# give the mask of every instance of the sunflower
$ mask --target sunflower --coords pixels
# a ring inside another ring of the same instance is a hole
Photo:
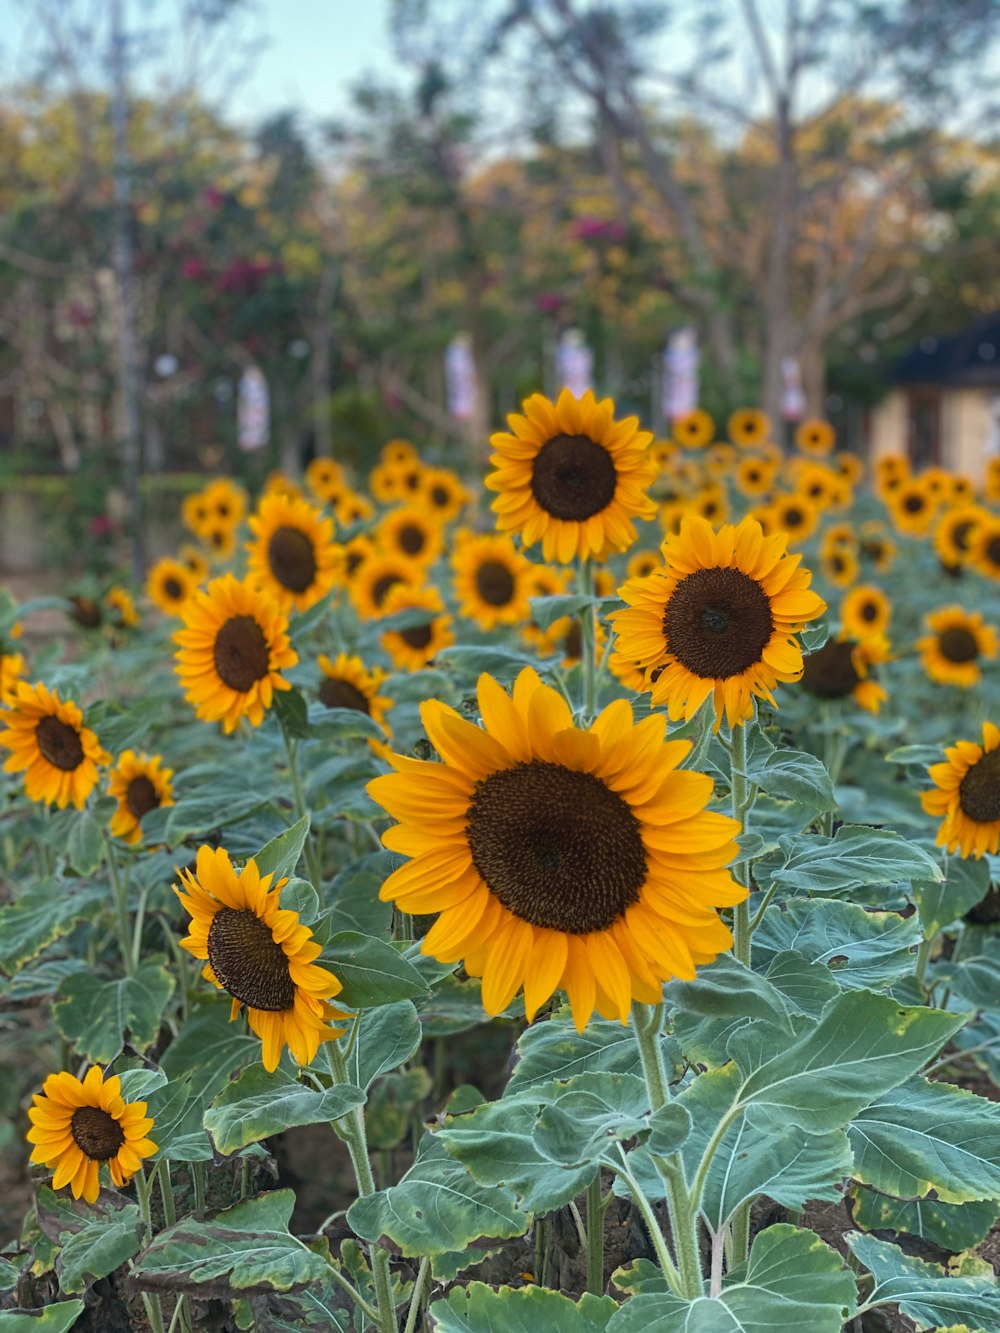
[[[704,471],[710,476],[716,479],[722,479],[730,475],[737,464],[740,456],[739,452],[732,444],[725,442],[718,442],[708,447],[703,458]]]
[[[197,584],[193,575],[186,565],[168,556],[157,561],[148,573],[146,587],[147,596],[157,606],[169,615],[178,615],[189,598],[197,589]]]
[[[400,468],[400,463],[394,462],[381,462],[372,469],[368,476],[368,489],[373,498],[381,504],[392,503],[400,499],[400,486],[399,482]]]
[[[183,890],[174,885],[174,890],[191,919],[189,933],[179,944],[196,958],[207,961],[202,976],[232,996],[230,1022],[245,1008],[250,1028],[262,1041],[262,1062],[269,1073],[276,1069],[285,1045],[300,1065],[312,1063],[321,1042],[340,1036],[345,1029],[330,1027],[330,1021],[347,1017],[327,1001],[342,990],[342,984],[333,974],[315,962],[322,950],[295,911],[280,909],[279,896],[287,878],[271,889],[272,874],[261,876],[252,857],[237,875],[226,849],[201,846],[196,857],[196,873],[179,869]]]
[[[858,578],[859,563],[856,555],[848,547],[838,547],[821,553],[820,560],[821,569],[826,579],[840,589],[848,587]]]
[[[446,468],[427,468],[423,475],[423,486],[418,503],[422,505],[425,513],[440,523],[447,523],[455,520],[471,499],[471,495],[455,473]]]
[[[953,476],[948,469],[938,466],[929,466],[920,474],[919,479],[933,499],[939,504],[949,501],[953,488]]]
[[[727,423],[727,433],[730,441],[735,445],[743,447],[751,447],[761,444],[769,438],[771,427],[769,417],[760,409],[744,408],[736,411],[729,416]]]
[[[789,544],[798,544],[805,541],[815,529],[818,521],[817,509],[811,501],[803,495],[780,496],[770,507],[774,531],[785,536]]]
[[[262,499],[256,513],[248,521],[255,540],[247,543],[248,563],[247,578],[265,591],[287,615],[293,608],[302,613],[321,600],[333,587],[342,564],[342,548],[335,542],[333,521],[304,500],[272,495]]]
[[[0,653],[0,708],[12,707],[16,699],[18,680],[25,675],[26,665],[23,655],[16,653]]]
[[[374,507],[368,498],[353,491],[346,491],[338,499],[335,508],[335,513],[338,524],[343,528],[349,528],[361,522],[366,522],[374,516]]]
[[[801,496],[806,496],[816,509],[823,510],[834,507],[844,507],[845,496],[849,499],[850,489],[844,479],[830,468],[814,462],[806,462],[796,470],[796,492]]]
[[[872,676],[872,668],[889,660],[890,654],[888,642],[878,634],[858,640],[842,632],[835,638],[829,639],[819,650],[805,657],[801,685],[809,694],[821,699],[841,699],[851,696],[860,707],[875,714],[887,696],[886,691]]]
[[[985,497],[992,502],[1000,502],[1000,454],[989,459],[986,465],[983,483]]]
[[[833,455],[831,462],[833,469],[852,487],[858,485],[865,476],[865,465],[857,455],[844,451],[839,451]]]
[[[375,555],[375,548],[371,540],[362,534],[358,534],[345,543],[343,547],[344,557],[344,574],[348,581],[355,577],[365,562]]]
[[[116,625],[120,628],[133,628],[139,625],[140,619],[133,599],[128,590],[121,586],[115,585],[107,591],[103,600],[106,608],[113,612]]]
[[[530,616],[529,598],[532,594],[532,565],[515,547],[510,538],[500,535],[470,537],[459,545],[453,554],[454,587],[459,613],[484,630],[527,621]]]
[[[658,552],[646,550],[637,552],[630,557],[626,570],[626,578],[631,579],[638,579],[647,577],[660,567],[661,561]]]
[[[830,454],[834,447],[836,439],[836,431],[830,423],[821,419],[807,419],[799,424],[795,432],[795,444],[803,453],[816,457],[824,457]]]
[[[773,702],[772,689],[780,681],[797,680],[802,673],[802,652],[794,634],[826,609],[826,603],[808,587],[812,574],[798,567],[801,557],[788,554],[785,534],[765,537],[757,521],[745,517],[738,526],[726,525],[716,534],[703,519],[688,517],[677,536],[668,536],[662,545],[665,567],[646,579],[628,582],[618,591],[629,607],[612,615],[620,655],[644,670],[663,669],[650,686],[652,704],[666,704],[671,719],[691,718],[710,695],[714,696],[717,729],[724,714],[731,728],[752,716],[754,695]]]
[[[304,498],[302,490],[298,483],[283,473],[279,468],[270,472],[265,480],[261,494],[261,498],[272,495],[282,495],[292,499],[299,498]]]
[[[243,488],[228,478],[219,478],[208,484],[203,491],[203,496],[211,522],[235,528],[246,513],[247,497]]]
[[[859,538],[852,525],[848,523],[833,523],[823,533],[820,545],[821,553],[825,555],[837,549],[847,550],[856,555],[860,553],[860,545]]]
[[[155,1122],[146,1115],[146,1101],[124,1102],[118,1075],[106,1078],[99,1066],[91,1066],[82,1081],[66,1071],[54,1074],[45,1079],[41,1094],[36,1094],[28,1114],[32,1126],[26,1138],[34,1146],[29,1160],[56,1169],[51,1188],[56,1190],[70,1185],[73,1197],[93,1205],[100,1193],[100,1165],[107,1163],[113,1184],[122,1187],[142,1168],[142,1160],[155,1154],[159,1147],[147,1137]]]
[[[845,632],[855,638],[862,639],[872,635],[883,634],[887,631],[892,612],[892,606],[887,596],[874,585],[859,585],[846,594],[841,604],[841,622]]]
[[[198,547],[190,544],[183,544],[178,551],[177,560],[186,567],[192,576],[197,586],[208,578],[210,571],[209,563],[204,554]]]
[[[404,629],[387,631],[381,636],[380,643],[397,671],[417,671],[428,665],[442,649],[454,643],[451,616],[446,614],[444,604],[438,591],[435,587],[415,588],[403,584],[392,587],[385,598],[384,611],[387,617],[402,611],[428,611],[427,622],[409,626]]]
[[[971,505],[975,502],[976,490],[974,483],[968,476],[960,474],[949,474],[950,482],[950,492],[945,498],[946,503],[953,506]]]
[[[715,433],[715,423],[710,414],[702,409],[696,409],[674,420],[671,427],[673,439],[684,448],[699,449],[711,442]]]
[[[962,504],[946,510],[938,520],[934,528],[933,543],[942,564],[947,567],[962,566],[968,561],[973,537],[977,526],[989,517],[988,511],[978,504]]]
[[[677,456],[678,446],[673,439],[655,438],[648,450],[648,456],[655,464],[659,473],[669,469]]]
[[[689,503],[689,513],[698,515],[714,526],[723,522],[729,517],[729,508],[724,489],[718,483],[709,483],[700,489]]]
[[[201,535],[203,541],[213,563],[222,565],[232,559],[236,552],[237,546],[236,526],[221,520],[214,520],[205,526]]]
[[[897,549],[895,544],[886,532],[882,524],[873,520],[862,524],[860,531],[860,547],[862,557],[873,564],[877,572],[884,573],[890,568],[895,558]]]
[[[274,690],[287,690],[292,687],[279,673],[299,661],[288,640],[286,617],[277,604],[247,581],[241,582],[228,573],[194,594],[182,611],[184,627],[172,636],[178,645],[176,670],[189,702],[203,721],[222,721],[224,733],[230,734],[245,715],[253,726],[259,725],[272,702]]]
[[[874,478],[876,492],[884,499],[886,493],[891,493],[911,476],[909,459],[904,454],[889,453],[878,457],[874,463]]]
[[[393,700],[377,693],[385,678],[385,673],[377,668],[372,670],[366,668],[360,657],[341,653],[334,661],[327,655],[319,655],[318,664],[323,675],[318,691],[319,700],[326,708],[344,708],[365,713],[373,719],[387,737],[391,737],[391,729],[385,720],[385,713],[393,707]]]
[[[976,528],[971,538],[968,563],[982,574],[995,580],[1000,580],[1000,518],[991,516]]]
[[[102,622],[101,608],[93,598],[85,595],[73,595],[68,598],[70,606],[69,616],[76,624],[86,629],[95,629],[100,627]]]
[[[740,494],[748,498],[755,498],[767,493],[773,482],[777,467],[771,460],[752,456],[741,459],[735,471],[734,482]]]
[[[342,467],[332,459],[324,457],[316,457],[306,466],[305,475],[306,485],[317,500],[323,504],[335,502],[345,489],[345,481]]]
[[[4,772],[25,772],[25,792],[31,800],[64,808],[71,803],[80,810],[98,782],[98,766],[110,763],[112,758],[100,745],[95,733],[83,725],[83,713],[74,702],[60,700],[56,690],[49,691],[43,683],[32,685],[23,680],[15,682],[13,701],[0,717],[7,730],[0,731],[0,746],[12,751],[4,765]]]
[[[173,805],[172,770],[164,768],[162,757],[126,750],[121,754],[109,776],[108,793],[118,801],[118,806],[110,821],[110,832],[130,843],[137,843],[141,837],[141,821],[145,814],[159,807]]]
[[[389,590],[396,585],[420,586],[424,578],[424,571],[421,566],[399,554],[383,554],[376,552],[366,559],[356,568],[349,585],[351,598],[358,615],[364,620],[381,618],[385,614],[384,603]]]
[[[507,419],[512,432],[492,435],[494,471],[485,478],[486,487],[499,493],[492,503],[501,532],[519,532],[526,547],[541,541],[544,559],[569,564],[575,555],[583,559],[629,548],[637,539],[632,517],[654,517],[656,509],[644,490],[656,476],[656,465],[647,455],[652,433],[640,431],[635,416],[616,422],[611,398],[598,403],[589,389],[579,400],[564,388],[555,404],[540,394],[531,395],[523,404],[523,415],[511,414]]]
[[[198,492],[184,496],[181,504],[181,519],[184,526],[195,535],[200,536],[212,516],[203,492]]]
[[[984,624],[980,612],[967,613],[961,606],[949,606],[927,615],[924,620],[931,633],[917,640],[915,647],[921,656],[923,667],[929,678],[935,682],[969,688],[978,684],[981,678],[981,660],[996,657],[998,644],[996,630]]]
[[[1000,842],[1000,728],[988,721],[983,723],[983,745],[961,739],[952,747],[946,749],[947,761],[930,766],[929,775],[936,786],[922,794],[921,799],[925,813],[944,817],[935,840],[949,852],[958,850],[963,858],[997,853]]]
[[[431,565],[440,552],[443,540],[440,524],[416,506],[404,505],[391,510],[382,518],[373,534],[376,544],[389,555],[398,554],[423,566]]]
[[[380,459],[383,463],[402,464],[419,461],[419,454],[415,445],[407,439],[401,437],[397,437],[385,442],[380,451]]]
[[[389,756],[395,772],[369,782],[367,791],[399,822],[382,836],[386,847],[412,858],[385,881],[379,895],[408,913],[441,913],[422,942],[422,952],[447,962],[462,960],[469,975],[481,977],[483,1006],[491,1016],[503,1010],[522,987],[529,1020],[557,989],[566,991],[579,1032],[595,1011],[626,1023],[631,1002],[659,1003],[665,979],[694,977],[695,969],[731,946],[732,936],[715,911],[747,897],[726,869],[736,851],[737,821],[705,809],[712,796],[711,778],[677,770],[691,743],[664,740],[665,718],[653,715],[635,726],[628,701],[618,700],[606,707],[588,731],[577,729],[564,698],[526,667],[509,694],[487,674],[478,681],[482,730],[436,699],[421,706],[424,727],[443,763]]]
[[[937,500],[921,477],[903,482],[890,496],[886,502],[895,526],[899,532],[919,537],[927,533],[934,519],[937,508]]]

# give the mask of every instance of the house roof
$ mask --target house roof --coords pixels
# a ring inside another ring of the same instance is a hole
[[[958,333],[947,337],[925,336],[897,365],[891,377],[895,383],[1000,388],[1000,311],[977,321]]]

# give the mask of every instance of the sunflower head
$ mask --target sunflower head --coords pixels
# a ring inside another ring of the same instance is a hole
[[[1000,517],[991,516],[978,525],[970,537],[969,564],[985,576],[994,580],[1000,580]]]
[[[163,767],[162,757],[125,750],[109,774],[109,794],[118,801],[117,808],[110,822],[110,832],[130,843],[138,843],[141,837],[141,820],[153,809],[174,804],[172,783],[173,771]]]
[[[934,520],[939,502],[936,494],[922,477],[904,481],[890,496],[887,502],[894,524],[899,532],[913,536],[925,536]]]
[[[431,565],[441,551],[442,541],[440,522],[433,519],[423,510],[414,505],[402,505],[386,513],[375,530],[374,537],[377,546],[388,554],[401,556],[423,566]]]
[[[440,523],[448,523],[457,518],[472,497],[457,475],[447,468],[426,468],[423,475],[423,488],[418,503],[422,506],[425,513]]]
[[[188,569],[194,580],[196,586],[201,584],[208,578],[210,571],[209,563],[204,552],[198,547],[189,543],[185,543],[178,549],[177,560]]]
[[[929,634],[917,640],[916,647],[927,675],[935,682],[969,688],[978,684],[982,676],[981,663],[996,657],[998,643],[996,630],[984,623],[981,612],[968,613],[959,605],[939,609],[925,618]]]
[[[341,653],[335,660],[326,655],[319,655],[318,663],[322,676],[318,690],[319,701],[327,708],[347,708],[371,716],[387,737],[391,736],[391,729],[385,721],[385,713],[394,706],[389,697],[380,696],[378,692],[385,678],[385,673],[378,669],[369,670],[359,657]]]
[[[15,683],[12,703],[0,715],[0,746],[12,751],[4,764],[5,772],[24,772],[26,794],[31,800],[64,808],[70,803],[81,810],[98,781],[98,767],[111,763],[111,757],[100,745],[94,732],[83,725],[83,713],[74,702],[60,700],[57,690],[50,691],[42,682],[32,686],[23,680]]]
[[[873,677],[873,669],[890,658],[889,644],[882,636],[872,636],[858,641],[842,632],[838,636],[831,638],[818,650],[805,658],[801,686],[810,694],[820,699],[839,700],[851,697],[864,710],[875,713],[887,696],[886,691]]]
[[[242,486],[228,478],[217,478],[208,484],[203,492],[203,498],[211,519],[224,526],[235,528],[245,515],[247,506],[247,494]]]
[[[865,466],[861,459],[855,454],[844,451],[839,451],[833,455],[831,462],[834,469],[851,487],[857,486],[865,476]]]
[[[529,598],[533,594],[533,567],[508,537],[499,535],[470,536],[456,546],[452,560],[455,593],[460,614],[471,620],[483,630],[491,630],[500,625],[520,624],[530,617]]]
[[[374,552],[358,565],[350,578],[349,588],[352,601],[359,616],[364,620],[381,618],[386,614],[385,607],[386,598],[391,589],[399,585],[418,586],[423,582],[425,575],[423,567],[412,560],[398,553],[386,554]],[[348,561],[350,561],[350,551],[348,547]]]
[[[946,750],[947,762],[932,765],[928,772],[935,787],[921,795],[921,802],[926,813],[943,817],[935,840],[949,852],[958,851],[963,858],[995,854],[1000,846],[1000,729],[990,721],[983,724],[983,744],[962,740]]]
[[[727,420],[727,432],[729,439],[735,446],[750,447],[760,445],[769,439],[771,427],[770,418],[760,409],[742,408],[732,413]]]
[[[795,443],[803,453],[816,457],[824,457],[832,452],[836,439],[836,433],[832,425],[825,420],[813,418],[800,423],[795,432]]]
[[[841,621],[844,631],[856,638],[862,639],[874,634],[883,634],[887,631],[892,612],[892,605],[885,593],[873,585],[866,584],[853,587],[845,596],[841,604]]]
[[[749,498],[755,498],[766,494],[772,486],[777,469],[776,465],[769,459],[750,455],[740,460],[735,473],[735,485],[742,495]]]
[[[711,442],[715,433],[715,424],[710,414],[702,409],[696,409],[675,419],[671,425],[672,438],[681,447],[689,449],[700,449]]]
[[[45,1080],[41,1094],[36,1094],[28,1113],[31,1125],[26,1138],[33,1146],[30,1161],[55,1169],[52,1188],[70,1187],[74,1198],[93,1204],[100,1194],[100,1165],[107,1164],[113,1184],[124,1186],[142,1166],[142,1159],[155,1155],[158,1146],[147,1137],[155,1122],[146,1115],[147,1103],[143,1101],[128,1103],[123,1101],[119,1076],[105,1077],[100,1067],[92,1066],[82,1081],[66,1071],[51,1075]]]
[[[0,708],[12,707],[16,699],[18,681],[25,675],[26,665],[23,655],[16,653],[7,653],[0,651]]]
[[[818,511],[813,502],[805,495],[780,496],[770,508],[775,531],[783,534],[789,545],[796,545],[805,541],[814,531],[818,521]]]
[[[335,514],[337,522],[342,528],[348,529],[360,523],[366,522],[374,516],[374,507],[368,498],[352,490],[347,490],[337,499],[335,507]]]
[[[150,600],[168,615],[179,615],[187,601],[197,588],[197,580],[186,564],[171,558],[161,558],[151,569],[147,577],[146,592]]]
[[[257,511],[248,521],[254,539],[247,544],[248,577],[265,591],[286,614],[293,609],[302,612],[314,605],[332,589],[341,567],[343,549],[335,543],[333,522],[304,500],[274,495],[262,498]]]
[[[104,605],[111,612],[113,620],[118,628],[134,628],[141,622],[133,599],[128,590],[118,584],[109,589],[104,598]]]
[[[342,467],[332,459],[324,457],[316,457],[310,461],[305,472],[306,484],[313,496],[322,504],[335,502],[345,489],[345,480]]]
[[[847,588],[858,578],[859,564],[856,554],[849,547],[839,546],[824,551],[821,556],[821,568],[825,577],[838,588]]]

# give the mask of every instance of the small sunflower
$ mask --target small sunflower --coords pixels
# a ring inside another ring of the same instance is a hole
[[[25,792],[31,800],[64,808],[71,803],[80,810],[98,782],[98,767],[111,763],[111,757],[100,745],[95,733],[83,725],[83,713],[74,702],[60,700],[57,692],[40,683],[32,685],[25,681],[16,681],[12,703],[0,716],[0,723],[7,728],[0,732],[0,746],[12,751],[4,765],[5,773],[25,772]]]
[[[626,570],[626,579],[639,579],[647,577],[655,571],[662,563],[658,552],[646,550],[634,553],[629,559]]]
[[[947,761],[930,766],[929,775],[935,786],[922,794],[921,799],[925,813],[944,817],[935,840],[949,852],[958,851],[963,858],[997,853],[1000,842],[1000,728],[988,721],[983,723],[983,745],[961,739],[952,747],[946,749]]]
[[[715,423],[710,414],[702,409],[696,409],[674,420],[671,427],[673,439],[682,447],[692,449],[700,449],[711,442],[715,433]]]
[[[431,565],[440,553],[443,541],[440,524],[418,507],[411,505],[403,505],[391,510],[383,516],[373,534],[377,546],[390,555],[398,554],[423,566]]]
[[[906,455],[896,453],[882,454],[874,463],[874,476],[876,488],[886,487],[891,490],[910,477],[911,473],[909,461]]]
[[[526,667],[509,694],[487,674],[477,683],[483,730],[435,699],[420,709],[425,729],[443,763],[389,756],[396,772],[369,782],[368,793],[399,822],[382,836],[385,846],[412,859],[386,879],[379,896],[409,913],[441,913],[422,942],[422,952],[448,962],[462,959],[469,975],[482,977],[482,1001],[491,1016],[503,1010],[522,987],[529,1020],[557,989],[567,993],[580,1032],[594,1012],[627,1022],[631,1002],[659,1003],[665,979],[694,977],[696,968],[730,947],[732,936],[715,911],[747,896],[726,869],[735,853],[736,821],[706,809],[713,786],[707,775],[677,771],[691,743],[664,741],[665,718],[653,715],[635,726],[626,700],[610,703],[587,731],[576,728],[567,702]]]
[[[730,441],[735,445],[746,448],[756,446],[768,440],[771,428],[769,417],[760,409],[744,408],[736,411],[729,416],[727,423],[727,433]]]
[[[213,563],[224,564],[234,557],[237,547],[237,535],[236,526],[221,520],[214,520],[205,526],[201,534],[202,539]]]
[[[471,495],[455,473],[446,468],[427,468],[423,475],[423,488],[418,503],[422,505],[426,514],[440,523],[447,523],[456,519],[471,499]]]
[[[756,498],[767,493],[772,486],[777,469],[771,460],[752,456],[744,458],[738,463],[734,478],[735,485],[740,494],[748,498]]]
[[[197,583],[190,569],[179,561],[166,557],[156,562],[147,575],[146,592],[151,601],[168,615],[180,615],[181,610],[189,598],[197,589]]]
[[[315,498],[322,504],[335,503],[346,487],[343,470],[332,458],[316,457],[310,461],[305,470],[305,480],[307,486]]]
[[[884,573],[892,566],[897,550],[896,545],[888,535],[881,523],[870,521],[862,524],[860,531],[860,553],[865,560],[871,562],[877,572]]]
[[[18,681],[25,675],[26,665],[23,655],[16,653],[6,653],[0,652],[0,708],[12,707],[16,699]]]
[[[820,547],[821,553],[825,555],[837,549],[847,550],[857,556],[860,552],[860,543],[859,538],[853,526],[848,523],[834,523],[823,531]]]
[[[304,498],[302,490],[298,483],[283,473],[279,468],[269,473],[266,479],[261,494],[261,498],[272,495],[283,495],[289,498]]]
[[[882,702],[888,697],[886,691],[872,676],[872,669],[890,659],[889,643],[879,634],[858,640],[842,632],[835,638],[829,639],[819,650],[805,657],[801,685],[809,694],[821,699],[843,699],[849,696],[864,710],[876,714]]]
[[[937,511],[937,500],[922,477],[905,481],[894,491],[886,502],[895,526],[899,532],[918,537],[923,536],[928,532]]]
[[[861,459],[855,454],[844,451],[839,451],[833,455],[831,462],[834,469],[851,487],[857,486],[865,476],[865,466]]]
[[[976,488],[972,480],[968,476],[960,474],[950,474],[950,492],[946,498],[946,503],[953,506],[971,505],[975,502],[976,494]]]
[[[555,404],[540,394],[531,395],[523,404],[523,415],[511,414],[507,419],[512,432],[492,435],[494,471],[485,478],[486,487],[499,493],[492,503],[501,532],[519,532],[526,547],[541,541],[544,559],[569,564],[576,555],[583,559],[629,548],[637,539],[632,517],[654,517],[656,508],[645,492],[656,475],[656,465],[647,455],[652,433],[640,431],[635,416],[616,422],[611,398],[597,402],[589,390],[578,400],[565,388]]]
[[[711,483],[701,488],[692,498],[689,505],[689,512],[702,518],[713,526],[717,526],[725,521],[729,515],[729,507],[723,487],[716,483]]]
[[[117,800],[118,806],[110,821],[110,832],[130,843],[140,842],[142,818],[153,809],[174,804],[172,783],[173,771],[163,767],[162,757],[126,750],[121,754],[109,776],[108,794]]]
[[[197,536],[201,535],[205,527],[212,518],[204,493],[199,491],[185,496],[181,503],[181,519],[184,526]]]
[[[794,634],[826,609],[826,603],[808,587],[812,574],[798,567],[801,557],[787,553],[785,534],[765,537],[757,521],[746,518],[737,526],[726,525],[716,534],[703,519],[686,518],[677,537],[667,537],[663,544],[664,568],[646,579],[628,582],[618,591],[629,607],[611,616],[618,637],[616,647],[621,656],[646,671],[663,668],[650,686],[652,704],[666,704],[671,720],[692,718],[709,696],[713,696],[718,728],[724,714],[731,728],[752,716],[754,695],[773,702],[772,689],[780,681],[796,681],[802,673],[802,652]]]
[[[227,478],[219,478],[209,483],[202,492],[210,521],[232,528],[236,527],[245,515],[247,507],[247,496],[243,487]]]
[[[417,671],[428,665],[440,651],[454,643],[451,616],[446,614],[444,604],[438,591],[435,587],[415,588],[398,584],[390,590],[385,600],[384,610],[387,617],[399,612],[425,610],[428,614],[426,622],[410,626],[406,629],[386,631],[381,637],[380,644],[389,657],[395,669],[401,671]]]
[[[345,1029],[330,1026],[331,1021],[347,1017],[327,1001],[343,989],[336,976],[315,962],[321,951],[308,927],[302,924],[297,913],[278,906],[284,879],[271,889],[272,875],[260,876],[255,859],[249,859],[238,875],[225,849],[202,846],[197,853],[196,872],[178,871],[183,887],[173,889],[191,918],[189,933],[179,944],[196,958],[207,961],[202,976],[232,997],[230,1022],[245,1008],[250,1028],[262,1041],[262,1062],[269,1073],[276,1069],[285,1045],[300,1065],[308,1065],[316,1056],[320,1043],[340,1036]]]
[[[892,613],[892,606],[887,596],[877,587],[865,584],[857,586],[846,594],[841,604],[841,620],[844,631],[856,639],[863,639],[871,635],[886,634]]]
[[[140,619],[133,599],[128,590],[121,586],[116,585],[108,590],[103,600],[105,607],[113,613],[118,628],[133,628],[139,625]]]
[[[342,548],[335,542],[333,521],[304,500],[272,495],[262,499],[257,511],[249,520],[249,527],[255,538],[246,545],[248,556],[248,579],[262,588],[287,615],[293,608],[302,613],[321,600],[334,586],[342,563]]]
[[[385,613],[385,601],[390,589],[398,585],[420,586],[425,576],[423,567],[400,554],[382,554],[377,552],[362,561],[350,578],[349,587],[351,598],[356,611],[363,620],[381,618]]]
[[[961,504],[946,510],[938,520],[934,528],[933,539],[935,549],[943,565],[952,567],[965,565],[969,558],[972,540],[977,526],[989,517],[988,511],[978,504]]]
[[[344,570],[345,578],[349,581],[355,577],[363,564],[375,554],[375,547],[371,540],[362,534],[358,534],[346,542],[343,547],[344,557]]]
[[[319,655],[318,664],[323,675],[318,688],[319,701],[327,708],[344,708],[364,713],[372,718],[387,737],[391,737],[391,729],[385,720],[385,713],[393,707],[393,699],[379,695],[378,691],[385,679],[385,673],[378,669],[369,670],[359,657],[341,653],[335,660],[326,655]]]
[[[1000,581],[1000,518],[991,516],[977,527],[971,537],[968,563],[986,577]]]
[[[279,672],[298,663],[298,656],[289,644],[286,616],[276,604],[247,581],[240,582],[229,573],[196,592],[181,612],[184,625],[173,637],[178,646],[176,671],[189,701],[202,721],[221,721],[225,734],[230,734],[245,715],[253,726],[259,725],[272,702],[274,691],[292,688]]]
[[[830,423],[821,419],[806,419],[799,424],[795,432],[795,444],[803,453],[816,457],[825,457],[832,452],[836,439],[836,431]]]
[[[532,567],[507,536],[489,535],[470,538],[459,544],[453,555],[454,585],[459,614],[471,620],[480,628],[489,631],[500,625],[518,624],[530,618],[529,596],[533,595]]]
[[[916,649],[920,653],[925,673],[935,682],[969,688],[978,684],[981,678],[981,662],[996,657],[998,644],[996,629],[984,624],[982,615],[978,612],[968,613],[959,606],[944,607],[926,616],[926,624],[931,633],[917,640]]]
[[[383,463],[402,464],[419,461],[419,453],[415,445],[407,439],[401,437],[397,437],[385,442],[380,451],[380,459]]]
[[[404,503],[416,503],[425,484],[427,469],[418,459],[393,465],[397,472],[396,484],[397,490],[397,499]]]
[[[731,475],[739,460],[740,453],[735,446],[727,442],[719,442],[711,445],[707,448],[703,457],[703,464],[705,472],[711,477],[720,480]]]
[[[372,503],[368,498],[353,491],[345,491],[337,500],[335,508],[335,514],[338,524],[343,528],[348,529],[359,523],[366,522],[372,518],[375,512]]]
[[[649,457],[655,464],[659,473],[669,470],[677,456],[678,446],[674,439],[656,438],[649,447],[648,453]]]
[[[82,1081],[66,1071],[54,1074],[45,1079],[41,1094],[35,1094],[28,1112],[31,1126],[26,1139],[34,1146],[29,1160],[55,1170],[52,1187],[55,1191],[68,1185],[74,1197],[93,1205],[100,1194],[100,1166],[107,1163],[113,1184],[120,1187],[129,1183],[133,1175],[142,1169],[142,1160],[155,1154],[159,1147],[146,1136],[154,1127],[154,1120],[146,1115],[146,1101],[124,1102],[118,1075],[106,1078],[99,1066],[91,1066]]]
[[[857,578],[859,573],[859,562],[854,552],[846,547],[838,547],[823,551],[820,557],[820,567],[825,578],[837,588],[848,588]]]
[[[196,585],[200,585],[209,577],[210,567],[207,559],[203,551],[192,544],[183,544],[178,551],[177,560],[186,567],[192,576]]]
[[[774,530],[785,535],[789,544],[794,545],[805,541],[816,528],[818,520],[817,510],[813,502],[802,494],[788,496],[780,496],[770,507]]]
[[[368,489],[373,498],[381,504],[391,503],[395,502],[401,498],[400,485],[400,463],[394,462],[381,462],[370,470],[368,477]]]

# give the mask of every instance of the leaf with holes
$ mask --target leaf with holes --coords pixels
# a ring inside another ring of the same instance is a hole
[[[1000,1327],[1000,1290],[992,1277],[948,1277],[941,1268],[904,1254],[898,1247],[857,1232],[847,1232],[844,1239],[858,1261],[873,1274],[875,1285],[865,1301],[865,1309],[885,1304],[898,1304],[901,1313],[912,1319],[919,1329],[934,1329],[945,1323],[960,1322],[975,1328],[994,1330]]]
[[[877,988],[888,986],[913,970],[916,950],[922,939],[919,920],[915,915],[905,918],[896,913],[870,912],[854,904],[829,900],[811,901],[803,899],[790,902],[784,911],[768,911],[753,934],[754,960],[767,964],[779,953],[793,950],[811,961],[825,964],[838,984],[845,989]]]
[[[170,972],[153,957],[144,961],[134,976],[107,981],[88,973],[73,974],[62,982],[52,1012],[56,1027],[78,1052],[97,1063],[107,1063],[117,1055],[126,1043],[139,1053],[148,1048],[157,1036],[163,1014],[174,988],[174,979]]]
[[[138,1252],[141,1244],[142,1223],[139,1208],[131,1204],[124,1208],[111,1221],[96,1221],[80,1230],[63,1244],[56,1262],[56,1270],[61,1290],[68,1294],[82,1293],[94,1282],[112,1272]]]

